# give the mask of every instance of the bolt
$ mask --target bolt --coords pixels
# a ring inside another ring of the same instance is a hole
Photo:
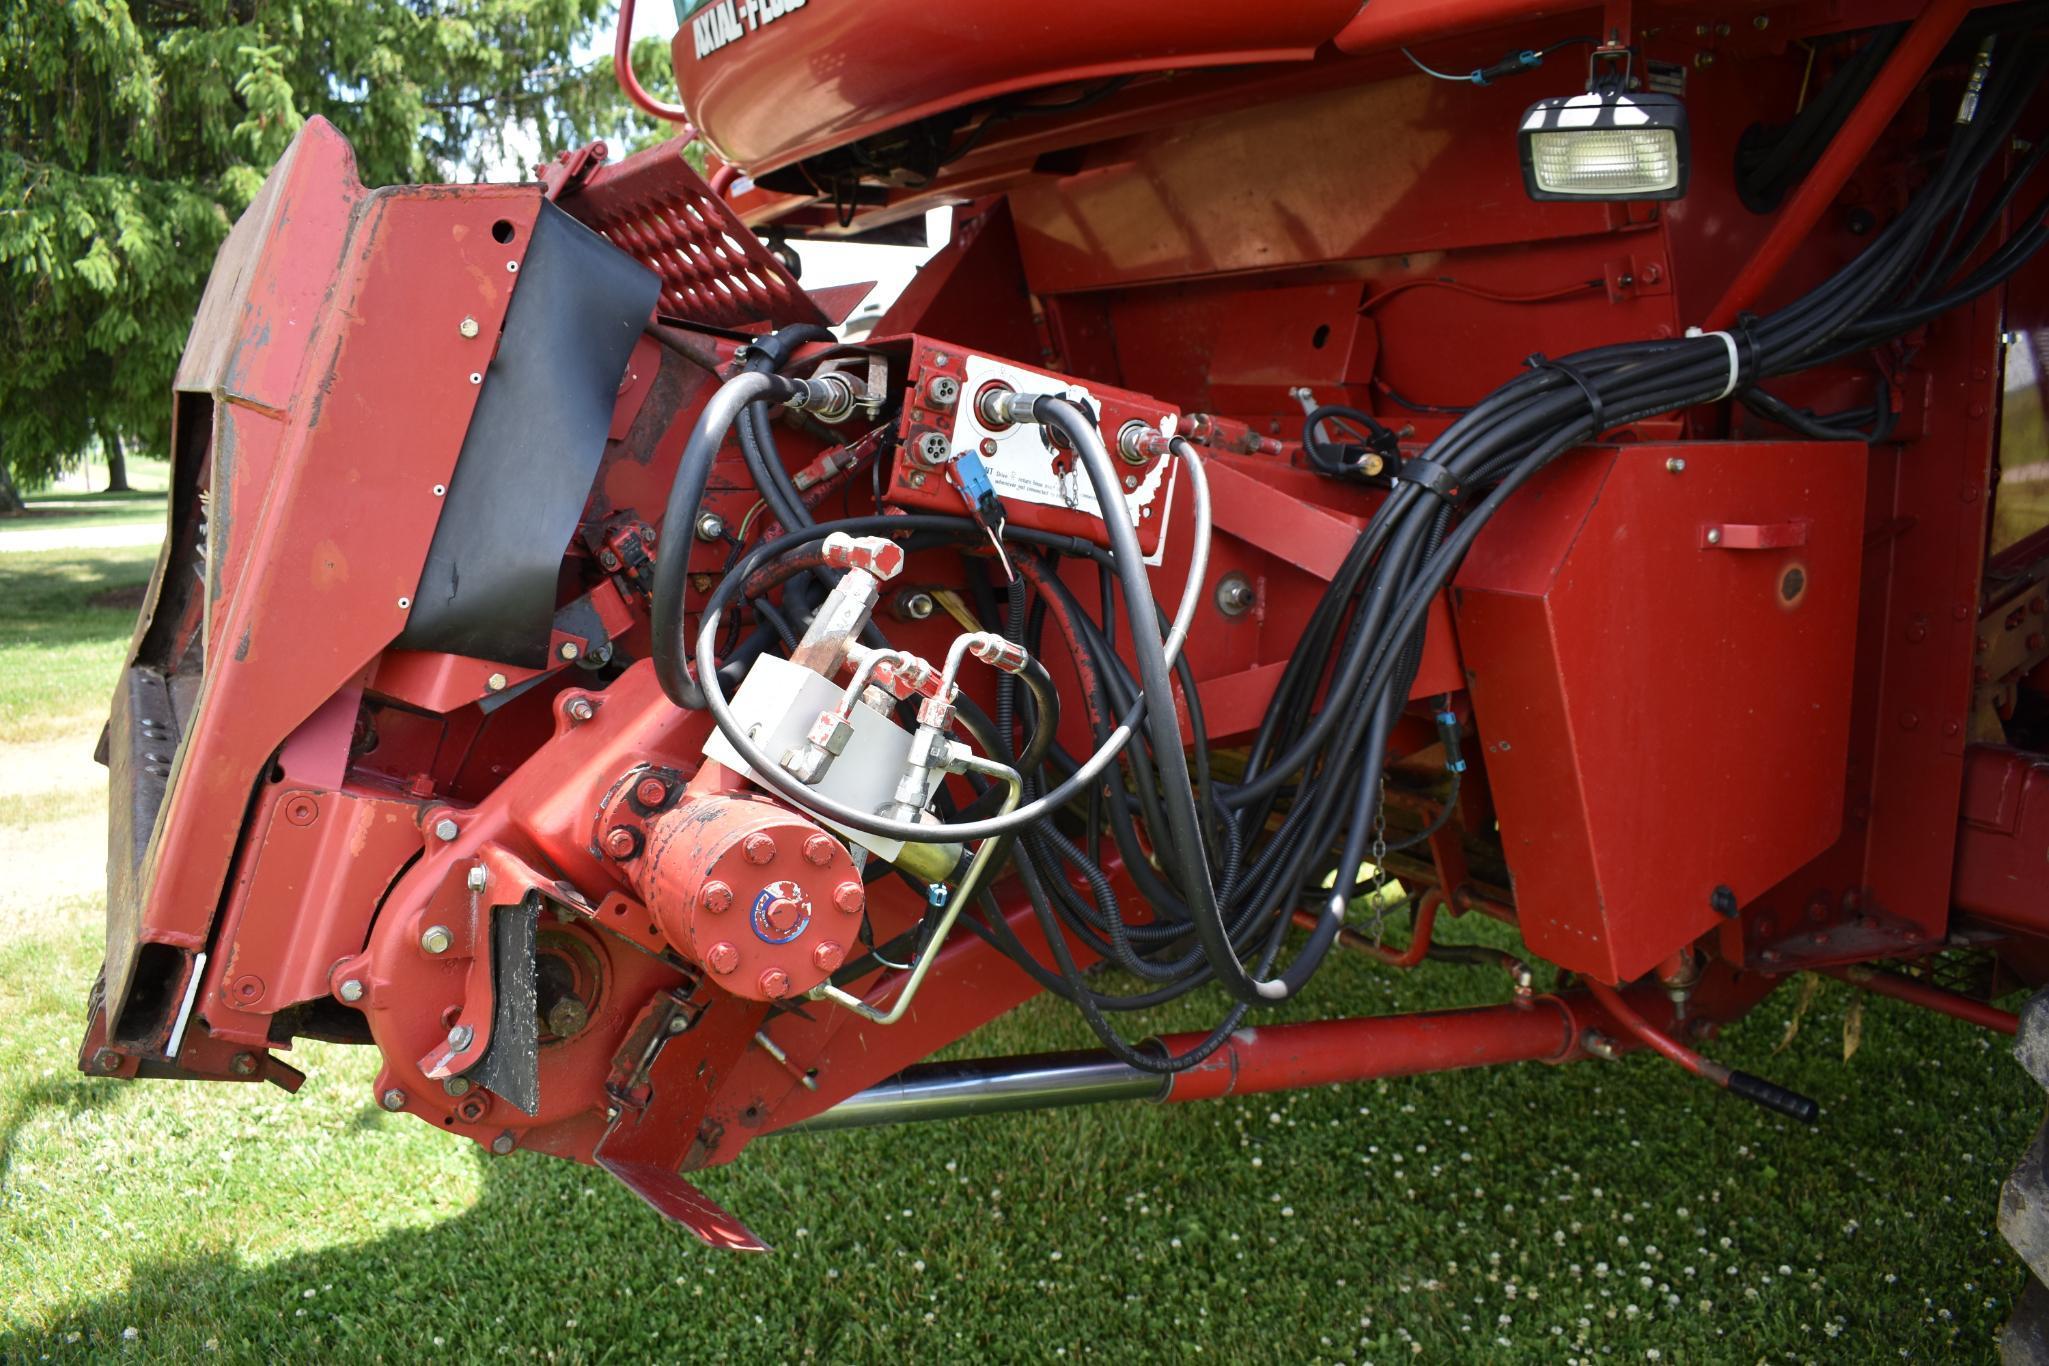
[[[96,1050],[92,1058],[92,1066],[94,1070],[105,1073],[112,1073],[118,1070],[120,1063],[120,1054],[111,1048],[101,1048]]]
[[[459,334],[465,338],[474,338],[480,333],[479,325],[475,317],[465,316],[458,325]]]
[[[933,378],[927,386],[927,394],[930,401],[934,406],[945,408],[953,406],[958,399],[960,388],[958,381],[949,376],[940,375]]]
[[[692,1023],[691,1017],[679,1011],[671,1016],[665,1027],[666,1032],[671,1035],[678,1035],[688,1031]]]
[[[630,858],[637,852],[639,841],[635,831],[631,828],[623,825],[612,827],[606,834],[604,844],[606,853],[612,858],[622,860]]]
[[[487,886],[488,872],[480,862],[470,868],[466,877],[466,884],[469,891],[480,892]]]
[[[359,1002],[365,994],[363,983],[359,980],[351,978],[340,983],[339,992],[340,999],[345,1002],[352,1003]]]
[[[790,981],[787,974],[779,968],[770,968],[761,974],[758,983],[761,993],[771,998],[778,998],[787,994],[790,988]]]
[[[771,902],[764,914],[764,918],[770,929],[778,934],[786,934],[798,925],[803,909],[800,903],[788,898],[777,898]]]
[[[515,1149],[516,1141],[513,1135],[508,1131],[502,1133],[493,1139],[490,1146],[493,1153],[499,1155],[505,1155],[510,1153]]]
[[[606,569],[614,569],[618,567],[619,561],[616,553],[609,549],[601,551],[600,562]]]
[[[935,431],[926,431],[919,439],[917,447],[918,456],[923,463],[935,467],[945,463],[950,453],[950,445],[945,435]]]
[[[1683,473],[1686,468],[1686,461],[1681,457],[1674,456],[1667,459],[1665,465],[1667,471],[1675,474]]]
[[[899,595],[898,604],[899,614],[906,619],[915,621],[928,619],[933,615],[936,605],[934,600],[928,592],[920,591],[913,591]]]
[[[818,833],[807,838],[803,847],[803,855],[806,860],[814,865],[823,866],[830,862],[837,843],[833,838],[822,833]]]
[[[435,924],[428,927],[421,933],[420,942],[421,949],[431,955],[439,955],[447,951],[453,944],[452,931],[445,925]]]
[[[862,911],[865,901],[865,893],[861,883],[850,880],[839,883],[833,891],[833,904],[844,913],[857,914]]]
[[[1706,69],[1712,66],[1715,60],[1715,54],[1707,51],[1702,51],[1695,54],[1694,63],[1697,69]]]
[[[978,449],[980,454],[986,458],[992,458],[998,454],[998,445],[994,437],[985,437],[979,442]]]
[[[496,692],[504,690],[508,684],[507,676],[500,672],[494,672],[485,680],[488,691]]]
[[[1768,15],[1760,14],[1754,17],[1752,22],[1754,28],[1761,31],[1767,29],[1770,23],[1770,19]]]
[[[711,946],[706,955],[706,964],[715,974],[728,975],[737,969],[740,955],[736,947],[729,942],[721,941]]]
[[[732,889],[725,883],[716,879],[705,883],[701,888],[698,899],[700,908],[709,914],[722,914],[731,906],[733,899]]]
[[[698,539],[709,542],[717,542],[724,537],[726,530],[726,523],[718,513],[706,511],[698,516],[695,525],[695,533]]]
[[[460,1097],[469,1091],[471,1084],[467,1078],[457,1076],[444,1079],[442,1085],[445,1094],[451,1097]]]
[[[828,940],[819,943],[813,948],[812,961],[819,970],[828,973],[835,971],[844,961],[845,952],[843,946],[836,942]]]
[[[578,723],[586,722],[594,718],[595,708],[590,699],[583,697],[576,697],[567,702],[566,711],[571,720]]]
[[[666,783],[656,777],[645,777],[636,784],[635,791],[636,798],[642,805],[650,807],[659,807],[667,801],[669,794]]]
[[[580,646],[574,641],[564,641],[558,648],[558,656],[566,662],[576,660],[582,652]]]
[[[407,1102],[407,1096],[403,1090],[396,1088],[389,1088],[382,1092],[379,1098],[382,1108],[388,1111],[398,1111],[404,1108]]]
[[[549,1031],[558,1038],[565,1038],[580,1032],[588,1022],[588,1011],[583,1002],[574,996],[565,996],[548,1011],[546,1019]]]
[[[743,854],[747,862],[757,865],[764,865],[770,862],[776,857],[777,847],[773,838],[765,833],[758,832],[747,836],[742,846]]]
[[[452,841],[458,836],[460,828],[457,822],[452,819],[444,817],[436,822],[433,832],[436,838],[444,842]]]
[[[471,1026],[458,1024],[449,1030],[447,1040],[450,1049],[458,1053],[466,1051],[474,1040],[474,1031]]]
[[[230,1067],[232,1072],[237,1075],[246,1076],[252,1075],[258,1070],[258,1061],[255,1055],[249,1052],[240,1052],[235,1054],[231,1060]]]
[[[1240,616],[1249,611],[1256,601],[1256,593],[1249,581],[1243,575],[1233,573],[1220,580],[1215,593],[1215,601],[1218,608],[1225,616]]]

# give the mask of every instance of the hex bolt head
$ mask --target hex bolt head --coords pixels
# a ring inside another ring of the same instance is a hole
[[[516,1148],[516,1138],[508,1131],[500,1134],[493,1139],[490,1146],[493,1153],[499,1155],[508,1155]]]
[[[465,316],[458,325],[459,334],[466,339],[478,337],[480,329],[477,320],[470,316]]]
[[[740,956],[737,948],[729,942],[721,941],[711,946],[706,955],[706,966],[718,975],[728,975],[735,971],[739,965]]]
[[[763,994],[771,998],[779,998],[786,995],[790,989],[790,981],[787,974],[779,968],[770,968],[761,974],[758,984]]]
[[[254,1075],[258,1068],[258,1060],[254,1054],[249,1052],[240,1052],[235,1054],[231,1060],[230,1069],[235,1075],[244,1076]]]
[[[1683,457],[1674,456],[1668,458],[1664,464],[1667,471],[1673,473],[1683,473],[1686,468],[1686,462]]]
[[[835,888],[833,894],[833,903],[842,913],[857,914],[863,909],[865,902],[865,891],[860,882],[849,880],[839,883]]]
[[[421,933],[420,946],[423,951],[431,955],[438,955],[447,951],[452,945],[453,939],[452,932],[447,926],[436,924],[428,927]]]
[[[460,828],[457,822],[451,818],[443,817],[436,822],[433,832],[436,838],[444,842],[453,841],[460,834]]]
[[[772,931],[779,935],[786,934],[798,926],[803,910],[800,902],[787,898],[777,898],[771,902],[764,914],[764,918]]]
[[[353,978],[344,981],[340,984],[338,993],[341,1000],[350,1003],[360,1002],[365,994],[363,983],[359,980]]]
[[[757,832],[746,837],[742,846],[743,855],[749,864],[764,865],[770,862],[776,857],[777,851],[776,841],[766,833]]]
[[[711,914],[722,914],[731,907],[733,900],[732,888],[722,881],[712,879],[701,886],[698,901],[700,909]]]
[[[821,971],[828,973],[835,971],[844,961],[845,951],[842,945],[834,941],[827,940],[817,944],[812,951],[812,963]]]
[[[507,676],[501,672],[494,672],[487,678],[486,683],[487,689],[493,692],[503,691],[508,685]]]
[[[806,860],[815,866],[824,866],[830,863],[837,841],[825,834],[819,833],[806,838],[803,848],[803,854]]]
[[[565,661],[575,661],[582,652],[581,647],[574,641],[564,641],[558,648],[558,656]]]
[[[629,859],[637,852],[639,841],[635,831],[631,827],[623,826],[613,826],[606,834],[604,844],[606,853],[614,859]]]
[[[458,1076],[453,1076],[443,1080],[442,1087],[445,1094],[451,1097],[459,1097],[464,1095],[471,1089],[471,1084],[467,1078]]]
[[[404,1091],[395,1087],[384,1090],[379,1097],[379,1102],[382,1108],[388,1111],[398,1111],[403,1109],[407,1103],[407,1097]]]
[[[919,621],[930,619],[937,605],[929,592],[918,590],[905,593],[898,600],[899,614],[908,620]]]
[[[447,1043],[452,1050],[459,1053],[467,1050],[475,1038],[472,1026],[458,1024],[450,1029],[447,1036]]]
[[[668,800],[669,792],[667,784],[657,777],[645,777],[636,784],[635,793],[636,799],[644,806],[655,807],[661,805]]]

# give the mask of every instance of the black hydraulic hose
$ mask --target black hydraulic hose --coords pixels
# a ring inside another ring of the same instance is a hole
[[[656,558],[651,597],[651,643],[657,679],[665,695],[678,707],[700,711],[706,704],[704,693],[687,666],[688,647],[683,638],[683,617],[688,575],[688,553],[711,470],[731,425],[745,406],[759,398],[788,399],[797,388],[779,376],[749,372],[727,381],[713,394],[687,439],[667,498],[661,530],[664,549]]]

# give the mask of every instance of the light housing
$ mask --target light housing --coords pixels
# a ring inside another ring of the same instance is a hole
[[[1627,201],[1679,199],[1685,194],[1688,176],[1688,130],[1684,105],[1677,97],[1659,92],[1630,93],[1600,90],[1536,102],[1524,115],[1518,138],[1526,191],[1533,200]]]

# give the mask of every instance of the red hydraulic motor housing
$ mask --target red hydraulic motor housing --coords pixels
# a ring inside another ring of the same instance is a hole
[[[600,1166],[715,1245],[766,1245],[688,1180],[768,1134],[1087,1100],[1188,1100],[1466,1066],[1655,1051],[1747,1099],[1811,1120],[1814,1102],[1692,1050],[1798,970],[1819,970],[2009,1031],[1993,996],[2049,979],[2049,530],[1997,478],[2038,440],[2049,330],[2043,37],[2032,9],[1925,0],[1874,5],[1538,4],[1527,0],[979,5],[714,3],[693,6],[673,49],[690,128],[623,161],[586,146],[517,185],[365,189],[336,130],[311,120],[223,247],[177,375],[170,531],[112,707],[108,942],[80,1064],[95,1074],[296,1082],[294,1040],[345,1040],[378,1050],[377,1102],[501,1153],[528,1148]],[[1512,925],[1522,951],[1485,954],[1468,1010],[1264,1026],[1335,950],[1417,964],[1441,915]],[[784,239],[913,242],[944,207],[950,235],[868,332],[843,326],[861,291],[803,288],[777,250]],[[925,1060],[1041,990],[1072,1000],[1103,1042],[1096,1057]],[[1121,1034],[1132,998],[1212,1000],[1215,1029],[1151,1040]],[[1933,984],[1937,960],[1973,964],[1972,993]],[[1405,949],[1360,931],[1396,917]]]

